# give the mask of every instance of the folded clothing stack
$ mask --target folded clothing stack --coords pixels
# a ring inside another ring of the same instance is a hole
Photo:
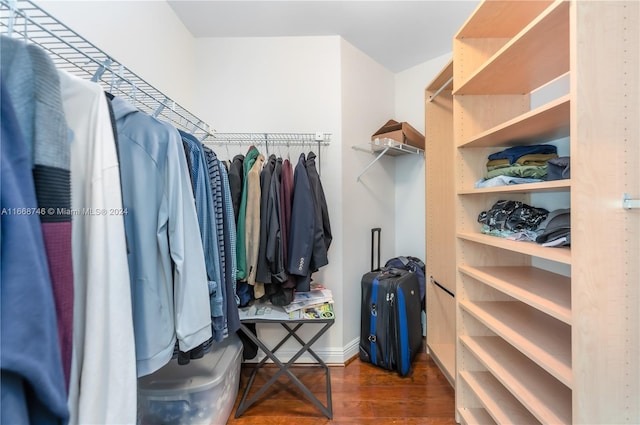
[[[499,152],[494,153],[488,156],[486,179],[490,179],[497,176],[504,176],[530,178],[544,179],[547,174],[547,161],[558,157],[556,146],[545,144],[538,145],[518,146],[511,147]]]
[[[511,231],[519,231],[524,230],[535,231],[539,226],[547,217],[548,212],[546,209],[533,207],[519,201],[505,200],[498,200],[489,210],[481,212],[477,220],[481,223],[486,225],[490,230]]]
[[[546,180],[553,180],[570,179],[570,156],[564,156],[562,157],[555,158],[547,160],[547,175]]]
[[[571,242],[571,230],[570,209],[559,209],[551,212],[548,216],[546,221],[541,224],[540,228],[544,229],[542,234],[541,234],[536,238],[536,242],[544,246],[570,246]]]

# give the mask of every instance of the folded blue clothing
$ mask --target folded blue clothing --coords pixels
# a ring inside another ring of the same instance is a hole
[[[556,146],[544,144],[540,144],[538,145],[516,146],[508,148],[502,151],[494,153],[488,156],[488,160],[506,159],[510,160],[510,164],[514,164],[520,156],[531,154],[557,154],[557,150]]]

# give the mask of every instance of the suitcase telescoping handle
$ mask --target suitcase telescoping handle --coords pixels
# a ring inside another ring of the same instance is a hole
[[[371,270],[372,272],[381,270],[381,248],[380,244],[381,238],[381,228],[371,228]],[[374,269],[374,252],[376,249],[377,246],[377,265]]]

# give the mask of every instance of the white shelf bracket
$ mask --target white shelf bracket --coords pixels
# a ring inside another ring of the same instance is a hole
[[[640,207],[640,200],[638,199],[631,199],[629,194],[625,193],[623,196],[623,200],[622,205],[624,209],[639,209]]]
[[[364,174],[391,148],[387,146],[384,150],[383,149],[372,162],[357,176],[357,180],[358,182],[360,181],[360,177]]]

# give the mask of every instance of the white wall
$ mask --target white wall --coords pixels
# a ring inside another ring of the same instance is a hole
[[[376,156],[352,148],[367,146],[371,134],[390,118],[407,121],[423,133],[424,129],[424,88],[449,58],[445,55],[395,75],[339,37],[193,39],[164,1],[91,1],[79,2],[46,0],[41,3],[46,10],[221,132],[328,132],[333,134],[331,145],[321,149],[321,174],[326,193],[334,238],[329,254],[330,264],[313,277],[334,290],[338,320],[328,335],[318,343],[316,351],[331,362],[340,362],[357,353],[360,318],[360,279],[370,266],[370,228],[382,227],[382,260],[400,254],[424,255],[424,159],[416,157],[384,157],[357,182],[356,177]],[[238,152],[226,147],[216,151],[226,159]],[[294,163],[300,151],[291,150],[290,155]]]
[[[353,149],[353,145],[368,146],[371,135],[393,115],[393,97],[394,89],[393,74],[347,42],[343,39],[341,43],[342,129],[343,140],[341,165],[343,172],[342,188],[343,192],[342,207],[344,225],[343,240],[344,248],[343,291],[345,308],[341,312],[343,318],[344,340],[347,356],[357,354],[357,345],[360,333],[360,320],[361,280],[363,273],[370,270],[371,228],[382,227],[381,253],[383,260],[392,254],[395,237],[394,206],[395,190],[394,178],[395,172],[395,163],[392,158],[383,158],[357,181],[356,177],[376,157],[372,154]]]
[[[322,149],[322,180],[326,195],[334,238],[329,254],[330,264],[313,276],[334,292],[337,319],[327,338],[320,340],[316,351],[331,362],[342,362],[356,354],[360,331],[360,281],[363,273],[369,270],[370,227],[383,227],[383,258],[392,254],[395,237],[394,224],[394,186],[395,163],[392,159],[381,161],[357,183],[356,176],[375,156],[355,150],[351,146],[367,144],[372,133],[393,114],[394,75],[339,37],[278,37],[274,38],[235,38],[201,39],[196,41],[197,54],[195,80],[198,88],[197,107],[219,132],[310,132],[319,131],[332,133],[331,146]],[[268,340],[276,340],[281,331],[278,325],[272,329],[262,325],[261,336]],[[222,147],[216,150],[224,158],[239,153],[238,149]],[[295,349],[292,345],[283,347],[284,356]]]
[[[395,193],[395,217],[396,227],[395,250],[394,256],[401,255],[411,255],[426,260],[425,223],[425,157],[415,155],[396,156]],[[425,102],[424,95],[426,87],[451,58],[451,52],[399,73],[395,75],[395,116],[397,121],[406,121],[424,135],[425,131]]]
[[[184,107],[197,115],[197,111],[193,111],[193,96],[195,92],[193,82],[194,39],[165,1],[104,1],[100,0],[78,1],[39,0],[38,4],[51,15],[151,84],[156,87]]]
[[[333,362],[343,362],[342,339],[343,326],[346,322],[343,318],[344,302],[347,298],[343,294],[343,229],[341,148],[342,144],[341,110],[340,37],[329,37],[217,38],[197,39],[196,44],[195,79],[197,90],[195,101],[197,111],[202,111],[202,118],[212,124],[218,132],[297,132],[306,133],[319,131],[332,134],[331,145],[321,148],[320,169],[334,238],[329,251],[329,264],[312,277],[333,291],[336,302],[335,306],[338,319],[327,335],[319,341],[317,353]],[[300,153],[318,149],[316,145],[303,147],[272,147],[272,151],[285,157],[289,154],[294,168]],[[223,160],[239,153],[246,153],[247,147],[212,147]],[[264,325],[257,331],[267,340],[276,340],[283,331],[277,324],[271,327]],[[284,356],[297,350],[295,343],[282,348]],[[264,146],[257,145],[264,154]]]

